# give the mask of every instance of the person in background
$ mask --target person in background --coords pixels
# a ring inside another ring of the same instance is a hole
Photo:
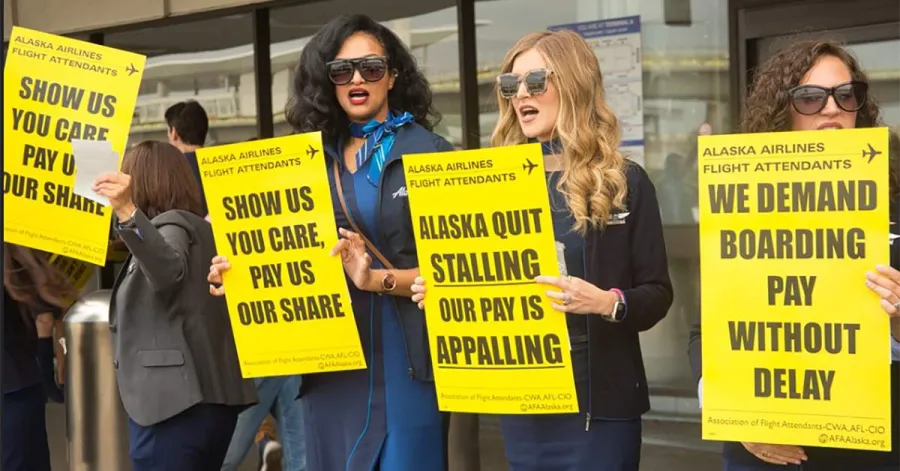
[[[321,131],[337,227],[342,237],[332,252],[340,255],[344,266],[367,369],[304,375],[302,397],[306,406],[307,463],[310,471],[445,471],[448,416],[438,410],[424,317],[410,300],[412,281],[418,275],[416,247],[406,194],[402,155],[453,150],[449,142],[432,132],[437,115],[432,106],[432,91],[410,52],[392,31],[364,15],[342,15],[327,23],[304,48],[294,83],[294,93],[287,111],[288,120],[298,133]],[[211,293],[223,295],[221,272],[230,268],[224,257],[215,257],[210,272]]]
[[[533,33],[519,40],[507,54],[495,87],[501,112],[491,140],[495,147],[522,144],[536,139],[542,146],[556,242],[563,246],[560,277],[539,276],[535,281],[546,286],[554,308],[565,315],[568,326],[574,377],[580,413],[501,416],[501,425],[510,471],[638,471],[642,440],[641,416],[651,408],[639,337],[665,317],[673,299],[659,207],[653,185],[643,168],[619,153],[620,132],[617,120],[606,101],[601,72],[595,53],[580,35],[571,31]],[[417,278],[412,301],[422,303],[425,293],[425,279]]]
[[[868,92],[868,79],[855,58],[839,44],[828,41],[803,41],[793,43],[776,54],[757,70],[755,80],[747,98],[740,130],[744,133],[862,128],[883,126],[880,109]],[[896,471],[900,465],[900,385],[898,361],[900,357],[900,270],[900,242],[883,241],[892,245],[890,265],[876,266],[866,273],[859,273],[859,283],[865,283],[878,297],[878,303],[891,319],[892,341],[892,452],[884,452],[752,443],[725,442],[723,450],[725,471]],[[897,169],[898,148],[896,135],[892,135],[889,153],[891,168],[889,192],[891,199],[891,232],[896,236],[900,198]],[[698,318],[691,332],[688,351],[702,406],[702,353],[701,322]]]
[[[208,211],[196,154],[196,150],[204,145],[207,137],[209,126],[207,113],[199,103],[192,100],[177,103],[166,110],[165,114],[168,130],[168,141],[183,153],[196,180],[200,193],[200,199],[203,215],[207,215]]]
[[[686,174],[683,191],[684,195],[683,201],[690,205],[690,218],[689,222],[695,224],[699,223],[699,216],[698,167],[698,140],[700,139],[695,138],[692,143],[691,149],[687,157]],[[698,127],[697,136],[701,136],[712,135],[712,127],[709,123],[705,122]],[[699,274],[690,277],[694,279],[699,279]],[[699,312],[699,309],[695,309],[690,312]]]
[[[43,324],[47,316],[57,319],[68,304],[66,300],[76,298],[79,294],[67,277],[48,262],[46,255],[25,247],[3,243],[3,273],[4,295],[3,301],[2,414],[0,421],[0,439],[2,443],[2,471],[51,471],[50,455],[47,437],[45,411],[47,397],[42,379],[42,372],[38,360],[38,338],[36,318],[40,316]]]
[[[687,164],[684,158],[678,153],[669,153],[666,158],[663,172],[660,177],[658,193],[662,220],[668,225],[685,224],[691,222],[691,208],[694,200],[688,200],[685,194],[686,180],[695,176],[686,173]]]
[[[282,464],[283,456],[283,448],[277,438],[276,423],[274,417],[270,414],[275,412],[271,410],[259,427],[257,434],[254,438],[254,442],[257,447],[259,456],[259,471],[281,471],[283,468]],[[304,467],[305,465],[305,453],[304,455]],[[298,391],[294,391],[295,396]]]
[[[252,381],[242,379],[229,317],[224,299],[209,296],[206,278],[209,261],[216,251],[210,224],[203,219],[198,187],[181,152],[165,142],[146,141],[130,149],[123,158],[120,172],[103,175],[94,182],[93,191],[108,198],[115,217],[115,226],[130,253],[118,275],[111,294],[109,325],[112,336],[117,384],[129,422],[130,454],[133,471],[220,471],[240,412],[256,402],[257,396]]]
[[[254,378],[259,403],[241,412],[221,471],[236,471],[244,460],[252,445],[256,441],[261,465],[261,471],[306,471],[306,449],[303,402],[297,398],[302,382],[301,375]],[[278,441],[267,424],[270,413],[275,416]],[[254,440],[257,436],[261,440]]]

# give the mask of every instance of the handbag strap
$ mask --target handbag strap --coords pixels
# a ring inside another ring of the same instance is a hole
[[[362,232],[353,220],[349,212],[344,195],[339,168],[337,162],[333,162],[333,167],[334,179],[338,197],[341,208],[347,219],[353,231],[359,235],[367,248],[382,264],[386,269],[391,270],[396,269],[387,259]]]

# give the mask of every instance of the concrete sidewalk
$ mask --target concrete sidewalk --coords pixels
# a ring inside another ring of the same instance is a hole
[[[645,443],[643,447],[641,471],[721,471],[721,461],[715,444],[706,443],[699,440],[699,424],[644,420],[644,437]],[[496,419],[482,417],[481,423],[481,453],[482,471],[507,471],[505,461],[503,444]],[[48,431],[52,456],[52,471],[68,471],[66,457],[67,453],[64,405],[56,404],[48,404],[47,415]],[[256,450],[252,449],[250,455],[239,471],[256,471]],[[118,470],[100,470],[104,471],[120,471]]]

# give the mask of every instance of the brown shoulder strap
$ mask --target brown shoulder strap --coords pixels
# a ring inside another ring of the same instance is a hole
[[[391,270],[396,269],[387,259],[362,232],[353,220],[347,207],[343,191],[339,167],[337,163],[333,161],[333,171],[336,190],[341,208],[347,219],[353,231],[359,235],[368,249],[383,265],[387,269]]]

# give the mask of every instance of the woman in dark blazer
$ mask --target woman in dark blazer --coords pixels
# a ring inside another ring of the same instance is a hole
[[[114,344],[114,362],[120,394],[129,419],[130,453],[134,471],[220,471],[239,413],[257,400],[253,381],[242,379],[225,299],[209,296],[206,279],[209,261],[216,251],[209,223],[204,220],[198,187],[181,152],[167,143],[145,141],[130,149],[123,158],[121,172],[102,176],[94,184],[94,191],[109,199],[116,218],[116,228],[130,253],[114,284],[110,308],[110,327]]]
[[[2,439],[2,462],[0,468],[5,471],[50,471],[50,456],[45,419],[46,395],[42,381],[42,374],[38,359],[38,332],[36,326],[36,316],[48,313],[57,318],[64,307],[68,305],[67,300],[76,298],[79,294],[66,277],[47,261],[47,255],[25,247],[3,243],[3,280],[4,288],[3,311],[2,380],[2,426],[0,432]]]
[[[496,87],[501,113],[491,141],[496,146],[522,144],[532,140],[541,141],[557,246],[562,248],[561,277],[537,277],[538,282],[561,291],[547,290],[555,308],[566,315],[580,414],[502,416],[501,423],[510,471],[635,471],[639,469],[642,427],[641,416],[651,408],[638,333],[650,329],[666,315],[673,299],[658,203],[654,188],[644,168],[621,155],[618,121],[604,98],[603,81],[597,58],[589,45],[574,31],[538,32],[522,38],[507,54]],[[425,281],[420,278],[412,288],[418,293],[412,300],[422,301]]]
[[[409,298],[418,266],[402,162],[403,154],[453,150],[447,141],[430,131],[437,117],[431,105],[431,92],[412,55],[392,31],[363,15],[344,15],[329,22],[305,45],[294,84],[294,95],[286,115],[297,132],[321,131],[336,221],[343,238],[333,252],[342,256],[362,346],[369,369],[305,375],[301,389],[306,409],[308,471],[446,471],[447,415],[438,411],[424,318]],[[221,284],[221,272],[230,268],[224,258],[217,256],[210,271],[210,283]],[[221,289],[212,286],[213,293],[222,294]],[[371,243],[367,250],[363,237]]]
[[[825,41],[803,41],[790,45],[768,60],[756,73],[756,79],[747,98],[741,128],[744,133],[833,129],[883,126],[880,109],[868,93],[868,79],[855,58],[845,49],[836,43]],[[892,358],[893,452],[883,452],[751,443],[724,443],[724,471],[896,471],[900,466],[900,430],[898,426],[900,402],[899,363],[900,357],[900,270],[900,242],[891,242],[891,266],[875,267],[867,274],[860,273],[859,283],[864,283],[880,297],[880,305],[892,319]],[[701,326],[699,317],[691,330],[689,342],[689,357],[702,404],[702,379]],[[890,155],[891,234],[898,235],[898,222],[897,137],[892,135]],[[824,91],[833,88],[833,96]]]

